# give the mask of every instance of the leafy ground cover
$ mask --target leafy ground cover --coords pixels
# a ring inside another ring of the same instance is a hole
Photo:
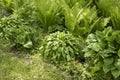
[[[63,80],[61,79],[70,80],[120,80],[120,22],[120,0],[0,0],[0,58],[0,75],[1,79],[6,80],[17,80],[21,79],[26,80]]]

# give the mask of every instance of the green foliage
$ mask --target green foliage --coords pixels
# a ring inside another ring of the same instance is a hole
[[[79,2],[76,2],[72,8],[68,8],[70,7],[63,1],[64,6],[63,7],[65,18],[65,25],[68,29],[69,31],[76,35],[78,35],[87,36],[90,32],[94,32],[96,30],[101,30],[106,26],[109,21],[109,18],[101,18],[97,16],[97,11],[95,7],[93,7],[91,8],[84,5],[83,7],[83,4],[85,4],[85,1],[82,0],[79,4]]]
[[[69,74],[70,76],[71,74],[71,80],[89,80],[91,75],[90,76],[89,72],[87,72],[85,67],[83,66],[84,65],[79,62],[75,61],[69,61],[71,62],[66,62],[61,64],[57,67],[61,68],[59,69]]]
[[[15,45],[15,47],[25,49],[27,50],[32,49],[37,46],[37,47],[40,46],[39,50],[44,59],[46,59],[54,63],[59,63],[61,64],[57,64],[61,70],[65,71],[65,72],[70,74],[72,78],[72,80],[119,80],[120,78],[120,30],[119,32],[120,26],[120,14],[119,16],[120,10],[120,0],[0,0],[0,34],[1,42],[5,43],[4,38],[8,43],[7,44],[11,43]],[[45,36],[41,46],[40,44],[42,37],[41,35],[42,31],[41,29],[43,29],[45,34],[44,33]],[[84,61],[83,52],[85,52],[86,61]],[[17,75],[16,72],[13,72],[14,75],[18,77],[18,73]],[[14,79],[16,79],[11,72],[10,77],[14,77]],[[85,44],[84,40],[82,39],[86,39],[86,46],[84,46]],[[112,26],[113,30],[109,27],[107,26]],[[40,66],[39,66],[35,69],[37,70]],[[58,80],[59,78],[54,77]],[[30,75],[30,78],[33,79]],[[31,67],[28,66],[27,68]],[[26,77],[28,78],[29,76]]]
[[[37,16],[42,25],[42,26],[44,30],[44,32],[48,32],[48,28],[54,26],[52,25],[56,25],[57,23],[57,25],[61,24],[62,18],[59,17],[60,13],[60,6],[58,5],[60,5],[59,1],[51,0],[35,0],[35,5],[37,9]]]
[[[12,0],[1,0],[0,3],[0,17],[3,17],[7,15],[7,16],[11,14],[12,12],[12,8],[13,8],[12,4]]]
[[[16,12],[16,11],[20,13],[23,12],[26,8],[28,9],[26,10],[27,12],[24,12],[24,13],[28,13],[32,9],[28,8],[28,6],[33,7],[33,5],[30,5],[33,4],[33,1],[32,0],[2,0],[0,1],[0,7],[1,9],[0,10],[1,10],[1,17],[8,16],[11,15],[13,12]],[[28,11],[27,10],[28,10]],[[34,10],[33,11],[34,11]],[[27,16],[26,16],[27,17]]]
[[[29,23],[30,22],[25,22],[24,19],[19,18],[18,16],[12,15],[9,17],[5,17],[1,19],[0,24],[1,33],[3,36],[3,38],[5,38],[9,40],[10,41],[12,41],[10,42],[16,45],[21,46],[22,46],[26,48],[32,48],[35,44],[37,41],[39,37],[39,35],[40,33],[36,32],[41,30],[37,30],[34,26],[33,28]]]
[[[47,36],[43,39],[42,45],[40,49],[41,50],[42,50],[41,54],[45,59],[50,60],[53,62],[57,63],[67,61],[74,60],[78,58],[79,60],[79,55],[82,55],[81,50],[81,49],[83,45],[82,37],[80,41],[79,38],[75,38],[73,35],[68,32],[59,32],[58,30],[58,32],[51,34]]]
[[[37,17],[36,10],[35,6],[32,0],[15,0],[17,1],[13,3],[17,6],[19,7],[17,7],[13,10],[13,14],[16,15],[17,15],[23,19],[25,19],[27,22],[28,20],[32,23],[29,23],[34,25],[39,23],[37,22],[34,24],[33,22],[38,21]]]
[[[69,7],[70,8],[71,8],[77,3],[81,4],[79,5],[81,6],[85,6],[85,2],[86,4],[85,0],[62,0],[66,2],[66,3]]]
[[[103,76],[108,74],[109,72],[109,75],[111,74],[112,76],[108,76],[109,77],[113,80],[115,80],[113,79],[118,80],[119,77],[120,79],[120,67],[119,69],[120,65],[119,66],[120,62],[120,54],[119,56],[120,50],[120,31],[118,30],[116,31],[112,30],[110,27],[108,28],[101,32],[102,31],[96,31],[95,34],[89,34],[86,41],[87,45],[84,50],[85,52],[85,58],[86,56],[89,64],[89,69],[90,69],[92,74],[93,74],[97,73],[101,75],[103,74]],[[105,77],[106,79],[108,78],[106,77]],[[101,73],[98,73],[99,72]],[[114,76],[114,79],[113,78]]]
[[[101,14],[106,17],[110,17],[111,19],[111,21],[113,28],[117,30],[118,29],[120,29],[119,24],[120,26],[120,14],[119,16],[120,12],[120,0],[99,0],[97,3],[96,1],[97,5],[97,6],[101,12],[100,11],[100,16]]]
[[[14,7],[12,10],[13,10],[13,13],[7,17],[5,17],[1,18],[0,23],[0,27],[1,35],[3,35],[3,37],[9,40],[10,40],[11,43],[16,45],[16,47],[20,48],[18,47],[30,48],[34,47],[40,43],[41,33],[41,29],[38,27],[36,26],[40,25],[36,16],[36,11],[35,7],[34,7],[32,2],[29,2],[32,0],[26,0],[24,3],[24,0],[13,0],[12,3]]]

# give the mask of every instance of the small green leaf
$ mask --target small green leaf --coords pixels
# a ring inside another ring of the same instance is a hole
[[[22,46],[26,48],[31,48],[33,46],[32,41],[28,41],[27,43]]]
[[[67,55],[67,61],[70,61],[71,59],[70,55]]]

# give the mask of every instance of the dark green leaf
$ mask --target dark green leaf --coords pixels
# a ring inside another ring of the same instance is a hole
[[[116,69],[115,69],[111,71],[112,75],[116,78],[120,76],[120,71]]]
[[[104,65],[107,66],[108,66],[113,63],[114,59],[112,58],[105,58],[104,61]]]

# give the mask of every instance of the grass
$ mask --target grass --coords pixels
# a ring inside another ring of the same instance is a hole
[[[43,61],[42,60],[42,59],[39,54],[31,55],[20,53],[16,53],[18,52],[14,53],[9,51],[9,50],[2,46],[1,48],[0,46],[0,80],[70,80],[68,75],[67,74],[62,72],[63,71],[59,71],[54,65],[46,63]]]

